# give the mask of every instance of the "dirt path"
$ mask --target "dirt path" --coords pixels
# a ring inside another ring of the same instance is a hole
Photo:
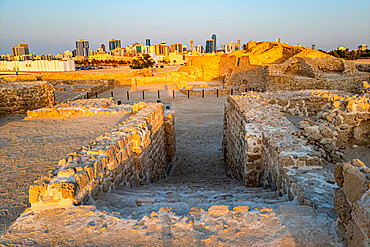
[[[123,116],[123,114],[105,115],[64,119],[40,119],[24,120],[20,117],[1,118],[0,121],[0,226],[0,236],[4,231],[29,205],[28,200],[28,190],[30,185],[39,177],[44,175],[48,171],[54,169],[57,165],[59,160],[65,157],[69,153],[87,144],[98,136],[111,129]]]

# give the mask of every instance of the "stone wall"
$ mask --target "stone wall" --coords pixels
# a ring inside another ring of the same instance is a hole
[[[76,72],[62,73],[46,73],[42,75],[42,79],[45,80],[66,80],[71,81],[78,80],[82,81],[95,80],[106,80],[111,79],[119,82],[119,85],[130,85],[131,83],[131,77],[138,76],[151,76],[152,72],[151,71],[146,69],[141,69],[143,70],[135,70],[127,72],[117,73],[104,73],[104,71],[101,71],[101,73],[80,73]]]
[[[263,186],[272,188],[282,195],[287,193],[289,200],[295,200],[302,204],[311,206],[319,212],[328,213],[331,217],[335,217],[333,206],[334,177],[332,173],[324,167],[323,159],[319,151],[305,139],[301,138],[296,127],[287,118],[279,105],[269,101],[269,97],[263,97],[264,94],[249,93],[243,96],[230,96],[225,106],[223,152],[228,174],[243,182],[247,186]]]
[[[339,90],[347,92],[356,93],[360,93],[362,86],[362,81],[370,81],[370,73],[360,73],[358,74],[345,76],[335,75],[331,77],[321,78],[317,78],[301,77],[293,75],[283,74],[267,74],[265,83],[261,81],[261,85],[265,84],[266,91],[271,91],[286,90],[290,91],[322,89],[323,90]]]
[[[334,205],[338,218],[337,220],[338,226],[344,234],[350,247],[364,247],[370,245],[369,234],[370,228],[369,224],[370,220],[370,174],[370,169],[363,164],[360,160],[355,159],[350,162],[342,164],[337,164],[335,168],[335,178],[336,182],[339,187],[335,191]]]
[[[0,83],[0,116],[15,114],[23,114],[27,112],[27,110],[32,110],[40,108],[47,106],[51,106],[56,103],[54,93],[54,87],[48,83],[43,81],[33,82],[6,82]]]
[[[175,111],[167,110],[165,111],[164,122],[165,132],[167,147],[166,146],[167,154],[167,159],[168,163],[171,163],[174,159],[176,151],[176,145],[175,126]]]
[[[121,123],[116,126],[111,132],[99,137],[88,145],[70,154],[64,159],[59,162],[60,168],[50,172],[32,185],[29,191],[29,200],[33,208],[39,208],[73,205],[84,204],[91,200],[98,198],[101,193],[117,189],[119,187],[129,187],[156,181],[166,176],[166,170],[175,149],[173,119],[175,114],[171,113],[164,117],[163,104],[140,103],[132,105],[132,113]]]
[[[249,89],[253,89],[253,91],[265,91],[266,89],[266,85],[260,82],[262,82],[266,81],[266,77],[267,75],[266,71],[266,67],[260,67],[252,69],[251,69],[232,74],[230,79],[230,83],[235,86],[238,86],[240,91],[244,91]]]
[[[41,118],[68,118],[74,116],[90,116],[97,115],[118,114],[119,112],[128,113],[132,112],[132,107],[129,105],[118,105],[114,103],[113,98],[106,99],[105,97],[101,99],[84,99],[71,101],[64,103],[60,103],[54,106],[48,107],[43,108],[31,111],[27,111],[27,117],[24,119]]]
[[[156,76],[148,77],[132,77],[131,80],[131,85],[134,90],[136,86],[144,85],[163,84],[168,84],[172,85],[176,83],[177,82],[183,82],[196,81],[199,79],[196,75],[192,75],[186,72],[172,72],[168,73],[159,73],[154,75]]]
[[[189,62],[188,62],[186,67],[189,67],[187,68],[183,68],[183,67],[179,69],[179,72],[188,71],[186,72],[195,71],[201,71],[202,77],[204,78],[199,78],[199,80],[209,81],[212,80],[219,79],[220,61],[220,56],[214,55],[208,55],[204,56],[195,56],[189,57]]]

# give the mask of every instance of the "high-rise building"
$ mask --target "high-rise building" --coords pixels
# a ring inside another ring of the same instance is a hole
[[[217,48],[216,35],[217,34],[213,34],[211,38],[213,41],[213,52],[216,52]]]
[[[150,46],[150,39],[146,39],[146,45],[149,46]]]
[[[241,42],[239,38],[237,41],[237,43],[239,46],[240,47]]]
[[[121,40],[119,39],[113,39],[109,41],[109,50],[113,50],[119,48],[121,48]]]
[[[215,48],[214,44],[214,40],[212,39],[208,40],[206,42],[206,53],[210,53],[214,52],[214,46]]]
[[[315,44],[312,44],[312,50],[315,50]]]
[[[12,47],[13,53],[14,56],[18,56],[27,55],[29,54],[29,49],[28,44],[20,44],[17,46]]]
[[[191,38],[190,43],[190,52],[194,51],[193,50],[193,40]]]
[[[106,50],[105,44],[101,44],[101,48],[104,53]]]
[[[178,43],[171,44],[171,46],[170,51],[173,52],[182,53],[183,51],[183,45],[181,43],[177,42]]]
[[[88,57],[89,55],[89,42],[84,40],[80,40],[76,41],[76,56],[83,56]]]

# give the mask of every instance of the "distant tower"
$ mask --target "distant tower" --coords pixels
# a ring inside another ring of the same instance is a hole
[[[105,44],[101,44],[101,48],[103,51],[104,53],[106,50]]]
[[[121,40],[119,39],[113,39],[109,41],[109,50],[113,50],[117,48],[121,48]]]
[[[213,34],[211,38],[213,41],[213,52],[216,52],[217,48],[216,35],[217,34]]]
[[[193,40],[191,38],[190,43],[190,52],[194,51],[193,50]]]
[[[315,44],[312,44],[312,50],[315,50]]]
[[[280,38],[276,38],[276,42],[279,43],[280,43]]]
[[[214,46],[215,48],[214,44],[214,40],[212,39],[208,40],[206,42],[206,53],[210,53],[214,52]]]
[[[87,56],[85,57],[89,56],[89,42],[84,40],[80,40],[76,41],[76,56]]]
[[[149,46],[150,46],[150,39],[146,39],[146,45]]]
[[[241,45],[240,40],[239,38],[237,41],[237,43],[239,46],[240,48],[240,43]]]

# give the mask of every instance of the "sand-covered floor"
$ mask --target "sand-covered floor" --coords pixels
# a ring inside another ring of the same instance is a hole
[[[116,115],[101,115],[86,117],[43,119],[22,120],[24,116],[16,116],[0,118],[0,228],[0,235],[4,233],[7,227],[29,206],[28,199],[28,190],[30,185],[39,177],[45,175],[47,171],[54,169],[57,165],[59,160],[63,158],[69,153],[87,144],[98,136],[110,130],[125,114],[121,113]]]

